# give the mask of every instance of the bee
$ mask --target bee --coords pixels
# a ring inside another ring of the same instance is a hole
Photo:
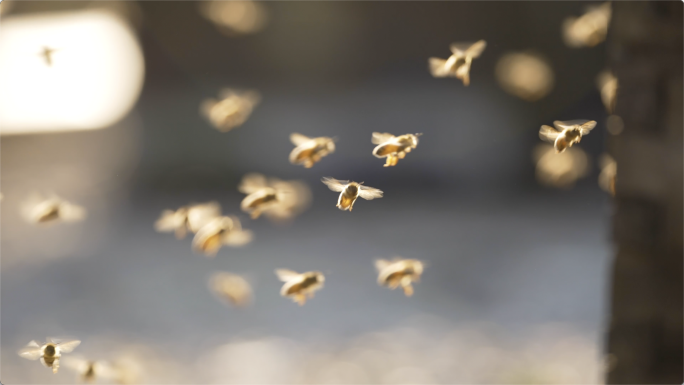
[[[413,259],[400,259],[398,258],[391,261],[382,259],[376,260],[375,265],[378,272],[378,284],[381,286],[387,286],[393,290],[401,286],[406,296],[408,297],[412,296],[414,291],[412,282],[419,282],[421,274],[423,273],[424,265],[421,261]]]
[[[573,121],[554,121],[555,128],[546,125],[542,125],[539,132],[539,136],[543,140],[553,143],[557,153],[562,153],[566,148],[571,147],[575,143],[580,143],[581,138],[586,135],[596,126],[597,122],[596,121],[578,120]]]
[[[604,41],[607,35],[612,12],[610,1],[601,5],[587,7],[587,12],[578,18],[574,17],[567,18],[562,25],[563,35],[566,45],[575,48],[584,47],[592,47]]]
[[[27,221],[37,224],[49,224],[61,221],[68,222],[75,222],[83,220],[86,215],[86,210],[82,207],[62,199],[54,195],[48,198],[35,194],[28,198],[22,205],[22,214]]]
[[[308,206],[310,199],[310,191],[306,184],[296,181],[284,181],[274,178],[267,178],[260,174],[254,173],[245,175],[237,189],[243,193],[248,194],[241,203],[241,207],[242,211],[249,213],[252,219],[256,219],[264,213],[274,220],[283,220],[288,219],[301,212]]]
[[[540,183],[551,186],[561,188],[567,188],[572,187],[579,178],[586,176],[589,171],[589,162],[588,157],[584,151],[580,148],[571,148],[558,155],[552,146],[544,144],[540,144],[533,150],[533,157],[536,162],[536,177]]]
[[[284,297],[290,297],[301,306],[305,304],[307,298],[314,298],[314,292],[321,289],[325,280],[324,276],[321,272],[315,271],[300,273],[285,269],[277,269],[275,272],[279,279],[285,283],[282,288],[280,294]]]
[[[53,63],[53,55],[58,49],[51,48],[45,45],[39,55],[43,58],[47,66],[51,67]]]
[[[301,164],[306,168],[310,168],[316,163],[320,161],[322,157],[329,155],[335,151],[335,143],[333,138],[326,137],[310,138],[298,133],[291,133],[290,138],[291,142],[296,146],[290,154],[289,159],[290,163],[297,165]]]
[[[357,198],[360,197],[367,200],[371,200],[383,197],[383,191],[372,187],[362,186],[363,182],[358,183],[345,180],[339,180],[329,177],[322,178],[322,182],[328,186],[330,190],[340,193],[336,207],[343,211],[346,210],[352,211],[353,206]]]
[[[190,205],[182,207],[175,211],[171,210],[164,210],[159,218],[155,223],[155,229],[159,232],[175,232],[176,239],[184,239],[188,231],[195,233],[212,219],[221,216],[221,207],[217,202],[213,201],[207,203]]]
[[[259,93],[253,90],[241,91],[230,89],[224,89],[220,94],[220,100],[210,99],[205,100],[201,106],[201,110],[204,115],[219,132],[227,132],[243,124],[250,116],[254,108],[261,100]]]
[[[195,252],[202,253],[209,257],[214,257],[223,245],[236,246],[242,246],[252,241],[253,237],[253,233],[249,230],[243,230],[240,222],[237,217],[229,216],[223,216],[212,219],[208,223],[198,230],[192,242],[192,247]]]
[[[434,57],[429,58],[429,68],[433,77],[454,77],[462,80],[464,85],[468,86],[470,82],[469,74],[472,60],[480,56],[486,47],[486,41],[482,40],[473,43],[453,43],[450,47],[452,54],[447,60]]]
[[[52,369],[53,373],[57,373],[59,368],[59,363],[62,353],[68,353],[72,351],[82,342],[78,340],[61,341],[56,339],[47,338],[47,342],[41,346],[34,340],[28,343],[26,347],[20,350],[18,353],[21,357],[32,360],[40,359],[41,363],[45,366]]]
[[[617,164],[615,160],[608,154],[601,155],[600,162],[601,170],[598,181],[599,181],[599,185],[604,191],[609,192],[611,196],[615,196],[615,188],[617,168]]]
[[[384,167],[395,166],[399,159],[403,159],[407,153],[416,148],[418,143],[418,137],[423,134],[407,134],[396,137],[388,133],[373,132],[371,142],[378,145],[373,149],[373,155],[378,158],[386,157],[387,159]]]
[[[95,383],[98,379],[107,380],[115,380],[118,376],[116,370],[108,363],[104,361],[94,361],[85,359],[81,357],[75,357],[71,356],[64,359],[64,366],[76,372],[81,382],[88,383]]]
[[[596,83],[599,90],[601,94],[602,101],[606,109],[609,114],[613,112],[615,108],[616,102],[616,98],[618,86],[618,80],[611,71],[607,70],[602,72],[597,76]]]
[[[250,284],[242,277],[238,275],[226,272],[220,272],[213,274],[209,281],[209,288],[218,298],[235,306],[243,307],[251,303],[252,291]]]

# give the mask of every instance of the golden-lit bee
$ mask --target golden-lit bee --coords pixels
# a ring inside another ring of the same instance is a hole
[[[382,259],[376,260],[375,265],[378,272],[378,284],[382,286],[386,286],[393,290],[401,286],[406,296],[412,296],[414,291],[412,284],[414,282],[419,282],[424,268],[423,262],[413,259],[397,259],[391,261]]]
[[[617,91],[618,85],[618,80],[611,71],[606,70],[602,72],[597,76],[596,83],[599,90],[601,94],[602,101],[606,109],[609,114],[613,113],[615,108]]]
[[[371,142],[377,145],[373,151],[373,155],[378,158],[386,157],[387,159],[384,167],[395,166],[399,159],[404,159],[405,155],[418,146],[418,137],[423,134],[408,134],[397,136],[387,133],[373,132]]]
[[[212,99],[208,99],[203,102],[201,108],[204,115],[218,131],[227,132],[243,124],[249,117],[254,109],[261,99],[259,93],[253,90],[241,91],[230,89],[225,89],[221,92],[219,100]]]
[[[578,120],[573,121],[554,121],[555,128],[546,125],[542,125],[539,132],[539,136],[543,140],[553,143],[557,153],[562,153],[566,148],[571,147],[575,143],[580,143],[581,138],[586,135],[596,126],[597,122],[596,121]]]
[[[20,350],[18,353],[21,357],[31,360],[35,360],[40,359],[41,363],[45,366],[52,369],[53,373],[57,373],[59,368],[59,363],[62,353],[69,353],[79,345],[81,341],[75,340],[62,341],[50,338],[47,338],[47,342],[41,346],[34,340],[28,343],[26,347]]]
[[[353,206],[358,197],[368,200],[371,200],[383,197],[383,191],[375,188],[364,186],[360,183],[346,180],[339,180],[329,177],[322,178],[322,182],[328,186],[330,190],[340,193],[336,207],[343,211],[346,210],[352,211]]]
[[[302,212],[309,205],[311,198],[311,194],[307,185],[302,182],[296,181],[284,181],[274,178],[269,178],[257,173],[251,173],[244,176],[238,188],[239,191],[247,195],[241,203],[241,207],[242,211],[249,213],[252,219],[256,219],[263,213],[273,220],[286,220],[291,218]]]
[[[468,86],[470,82],[469,74],[471,65],[473,59],[479,57],[486,47],[486,43],[483,39],[474,43],[453,43],[450,47],[452,54],[447,60],[434,57],[429,58],[429,68],[433,77],[454,77],[462,80],[464,85]]]
[[[254,33],[259,31],[264,28],[268,20],[267,8],[261,2],[248,0],[234,1],[211,0],[213,1],[200,2],[200,11],[203,16],[213,22],[221,32],[230,37]]]
[[[47,66],[51,67],[53,63],[53,55],[58,49],[51,48],[46,46],[45,45],[42,49],[41,53],[39,54],[44,60]]]
[[[536,163],[536,176],[539,182],[545,185],[560,188],[567,188],[572,187],[579,178],[586,176],[589,170],[589,162],[588,157],[581,148],[570,148],[559,155],[551,145],[541,144],[534,149],[533,156]]]
[[[234,306],[242,307],[247,305],[251,302],[252,294],[252,288],[246,279],[238,275],[227,272],[218,272],[213,274],[209,281],[209,288],[219,299]]]
[[[182,239],[187,235],[187,231],[195,233],[212,219],[221,216],[221,207],[216,201],[200,204],[194,204],[182,207],[175,211],[171,210],[164,210],[159,218],[155,223],[155,229],[159,232],[175,232],[176,239]]]
[[[106,381],[116,380],[118,376],[116,370],[108,363],[104,361],[97,361],[89,360],[79,357],[70,356],[64,358],[64,366],[76,372],[80,381],[86,383],[94,383],[100,380],[108,380]]]
[[[617,169],[617,164],[615,160],[608,154],[603,154],[599,161],[601,169],[598,181],[600,186],[604,191],[609,192],[611,196],[615,196],[615,189]]]
[[[495,73],[498,82],[502,89],[508,93],[527,101],[535,101],[544,97],[550,93],[553,88],[555,80],[554,71],[546,58],[539,54],[533,51],[528,51],[524,52],[512,52],[501,56],[496,64]]]
[[[77,222],[83,220],[86,215],[86,210],[81,206],[71,203],[56,196],[46,198],[35,193],[22,203],[22,215],[28,222],[38,224],[49,224],[59,222]]]
[[[282,288],[280,294],[284,297],[290,297],[301,306],[305,304],[307,298],[314,298],[314,292],[321,289],[325,280],[324,275],[320,272],[314,271],[302,273],[301,274],[287,269],[277,269],[275,272],[279,279],[285,283]]]
[[[212,219],[208,223],[198,230],[192,242],[192,247],[195,252],[202,253],[209,257],[214,257],[222,246],[225,245],[237,247],[242,246],[251,242],[253,238],[253,233],[249,230],[243,230],[240,222],[238,218],[233,216],[223,216]]]
[[[306,168],[310,168],[316,163],[320,161],[322,157],[329,155],[335,151],[335,144],[333,138],[327,137],[310,138],[298,133],[291,133],[290,138],[291,142],[296,146],[290,154],[289,158],[290,164],[302,165]]]
[[[612,11],[610,2],[606,2],[601,5],[588,7],[586,13],[578,18],[574,17],[570,17],[565,20],[562,27],[564,40],[567,45],[574,48],[583,47],[592,47],[604,41],[607,35],[609,25]]]

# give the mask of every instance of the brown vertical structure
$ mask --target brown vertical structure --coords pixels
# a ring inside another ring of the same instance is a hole
[[[607,375],[607,384],[682,384],[684,380],[683,287],[683,156],[683,12],[682,1],[668,2],[613,2],[613,11],[608,43],[610,65],[619,82],[616,113],[624,122],[623,132],[608,139],[608,149],[618,164],[613,229],[616,253],[612,274],[612,300],[607,351],[613,356],[611,368]]]

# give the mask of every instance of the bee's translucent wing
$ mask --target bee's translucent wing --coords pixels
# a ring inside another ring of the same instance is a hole
[[[468,47],[465,52],[465,56],[472,58],[476,58],[480,56],[486,47],[486,41],[484,40],[480,40]]]
[[[191,232],[195,233],[210,221],[220,216],[221,214],[221,205],[217,202],[213,201],[207,203],[194,205],[188,208],[187,215],[188,226]]]
[[[559,130],[571,129],[575,127],[576,126],[581,126],[588,123],[592,122],[593,121],[584,120],[580,120],[560,121],[558,120],[553,122],[554,126]],[[594,124],[595,126],[595,121]]]
[[[156,231],[161,232],[166,232],[173,231],[183,224],[182,216],[176,214],[176,212],[172,210],[164,210],[161,214],[159,219],[155,222],[154,227]]]
[[[224,239],[224,244],[232,246],[242,246],[251,242],[253,238],[253,233],[249,230],[233,230],[228,233]]]
[[[444,77],[448,76],[448,70],[446,66],[446,60],[440,58],[432,57],[428,59],[429,68],[430,72],[433,77]]]
[[[32,360],[36,360],[42,356],[42,350],[40,345],[34,340],[33,340],[27,344],[27,346],[18,351],[19,356],[28,359]]]
[[[596,126],[597,122],[595,121],[588,121],[580,126],[580,130],[582,135],[586,135]]]
[[[275,273],[280,280],[284,282],[287,282],[294,279],[299,278],[300,274],[294,271],[286,269],[277,269],[276,268]]]
[[[256,173],[251,173],[244,176],[238,188],[239,191],[246,194],[250,194],[264,187],[267,187],[267,181],[266,177],[260,174]]]
[[[382,191],[378,189],[361,185],[359,189],[359,197],[364,198],[362,199],[370,200],[383,197],[383,191]]]
[[[556,139],[560,134],[557,130],[550,126],[546,125],[542,125],[539,132],[539,137],[543,140],[551,142],[554,142]]]
[[[388,141],[394,138],[395,136],[389,133],[385,133],[373,132],[371,142],[374,144],[380,144]]]
[[[81,342],[80,340],[68,340],[70,341],[66,341],[58,343],[58,346],[61,353],[68,353],[74,350]]]
[[[378,271],[381,271],[388,267],[392,262],[389,261],[384,259],[379,259],[375,261],[375,266]]]
[[[328,186],[330,190],[337,192],[342,192],[345,188],[348,183],[349,185],[349,180],[339,180],[329,177],[324,177],[321,181]]]
[[[298,146],[306,142],[311,140],[312,139],[308,137],[298,133],[292,133],[290,136],[290,141],[296,146]]]

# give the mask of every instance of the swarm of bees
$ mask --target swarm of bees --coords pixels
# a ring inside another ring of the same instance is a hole
[[[290,297],[295,302],[302,306],[306,303],[307,298],[312,299],[315,291],[322,289],[325,279],[324,275],[320,272],[316,271],[305,272],[300,274],[291,270],[283,269],[277,269],[275,272],[277,276],[281,281],[285,282],[280,293],[282,297]]]
[[[242,125],[250,116],[253,110],[260,101],[261,98],[258,92],[253,90],[244,91],[240,91],[232,89],[225,89],[221,91],[218,100],[214,99],[208,99],[203,102],[201,106],[201,110],[203,114],[216,129],[221,132],[227,132]]]
[[[82,342],[78,340],[72,340],[62,341],[58,339],[47,338],[46,343],[41,345],[34,340],[30,341],[25,348],[21,349],[18,353],[21,357],[31,360],[39,360],[46,367],[52,369],[53,373],[57,373],[60,366],[60,360],[63,353],[70,353]]]
[[[238,307],[248,306],[251,301],[252,295],[252,289],[248,281],[244,278],[238,275],[226,272],[217,272],[209,279],[209,289],[222,301]]]
[[[375,265],[378,272],[378,284],[381,286],[386,286],[393,290],[401,286],[406,296],[409,297],[413,295],[414,291],[412,284],[414,282],[419,282],[424,268],[423,262],[413,259],[403,259],[397,258],[391,261],[382,259],[376,260]]]
[[[470,85],[470,71],[472,60],[480,56],[486,47],[486,43],[483,39],[474,43],[451,43],[450,48],[452,54],[448,59],[444,59],[433,57],[429,58],[429,68],[433,77],[453,77],[463,81],[464,86]]]
[[[405,155],[418,146],[418,137],[423,134],[406,134],[397,137],[388,133],[373,132],[371,142],[377,145],[373,151],[373,155],[378,158],[387,158],[386,163],[383,167],[395,166],[399,159],[404,159]]]
[[[596,126],[597,121],[576,120],[574,121],[553,121],[555,128],[547,125],[542,125],[539,132],[540,138],[543,140],[553,143],[555,149],[557,153],[563,153],[568,147],[572,147],[573,143],[580,143],[581,138],[586,135]]]
[[[33,194],[22,203],[22,215],[29,223],[38,224],[51,224],[61,222],[77,222],[83,220],[86,216],[86,210],[82,207],[62,199],[55,195],[48,197],[44,197],[38,194]]]

